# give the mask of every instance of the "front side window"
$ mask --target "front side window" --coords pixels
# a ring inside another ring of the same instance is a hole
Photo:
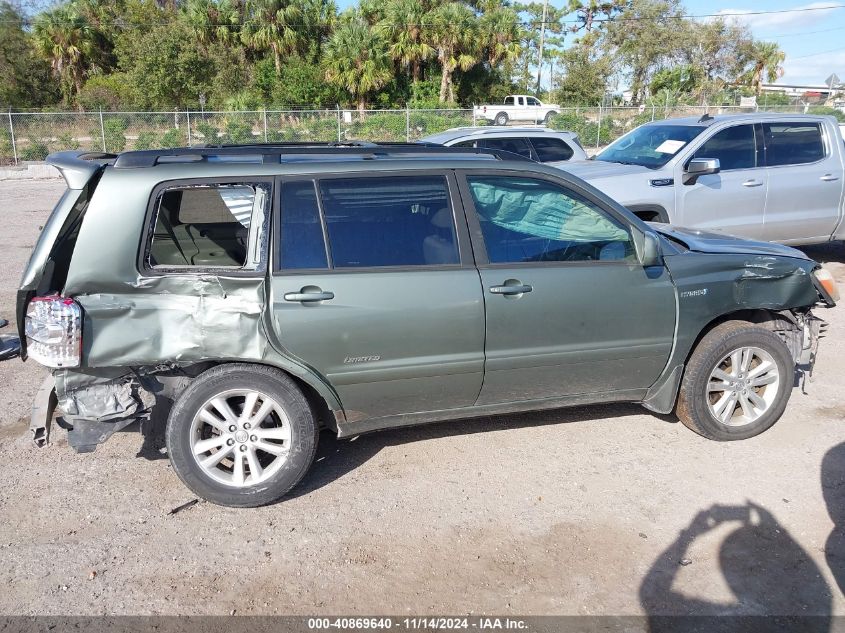
[[[560,138],[550,137],[532,137],[530,140],[533,145],[539,161],[544,162],[566,161],[572,158],[574,152],[570,146]]]
[[[269,197],[269,184],[212,184],[208,185],[190,185],[168,188],[159,194],[155,203],[155,222],[148,252],[148,265],[153,268],[237,268],[251,270],[258,269],[263,260],[266,232],[266,221]]]
[[[766,150],[767,166],[776,166],[813,163],[823,159],[826,154],[820,124],[804,122],[780,122],[776,123],[764,123],[763,128]]]
[[[739,169],[749,169],[757,167],[757,155],[754,125],[738,125],[720,131],[704,143],[694,154],[694,158],[714,158],[720,160],[720,169],[723,171]]]
[[[506,97],[504,101],[504,105],[514,105],[514,97],[510,96],[508,97]]]
[[[483,148],[506,151],[515,154],[531,158],[531,148],[527,140],[523,138],[496,138],[492,139],[485,139],[479,142]]]
[[[527,97],[527,104],[530,106],[538,106],[540,105],[539,101],[535,98],[531,97]]]
[[[469,176],[468,182],[483,235],[489,262],[496,263],[635,260],[635,253],[630,235],[624,226],[601,209],[576,193],[548,181],[508,176]]]
[[[455,226],[446,179],[441,176],[392,176],[382,177],[328,179],[320,181],[319,185],[333,268],[451,265],[460,263]]]

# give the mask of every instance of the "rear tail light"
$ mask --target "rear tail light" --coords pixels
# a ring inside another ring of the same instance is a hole
[[[833,276],[827,269],[821,268],[817,268],[814,272],[814,274],[819,283],[833,300],[838,302],[840,297],[837,285]]]
[[[81,308],[73,299],[61,297],[57,296],[39,297],[33,298],[28,305],[25,321],[25,329],[28,356],[47,367],[58,368],[79,366],[81,358],[82,332]]]

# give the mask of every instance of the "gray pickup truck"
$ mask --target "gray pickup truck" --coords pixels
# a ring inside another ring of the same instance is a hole
[[[835,118],[825,116],[758,113],[726,116],[673,119],[648,123],[627,133],[589,161],[568,163],[564,170],[585,180],[630,209],[643,220],[664,222],[756,239],[791,244],[809,244],[845,239],[843,216],[843,193],[845,144]]]

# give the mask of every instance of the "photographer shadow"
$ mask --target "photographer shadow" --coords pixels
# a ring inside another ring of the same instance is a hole
[[[675,541],[654,563],[640,586],[640,602],[648,617],[650,631],[716,632],[799,631],[810,633],[822,633],[830,630],[832,607],[832,594],[816,564],[773,515],[761,506],[749,502],[745,505],[731,506],[716,505],[699,513]],[[735,598],[729,602],[718,602],[687,595],[676,588],[679,572],[688,562],[690,548],[697,539],[726,524],[738,525],[723,540],[719,549],[719,567],[726,584]]]
[[[834,524],[834,527],[826,542],[825,549],[826,562],[841,592],[845,595],[845,441],[832,448],[826,453],[822,461],[821,476],[821,485],[828,512]]]

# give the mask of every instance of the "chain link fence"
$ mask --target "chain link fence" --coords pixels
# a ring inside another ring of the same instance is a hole
[[[329,109],[325,110],[268,110],[233,112],[172,111],[168,112],[8,112],[5,122],[0,121],[0,164],[17,164],[28,161],[41,161],[51,152],[76,149],[114,153],[134,149],[153,149],[221,143],[225,144],[293,141],[320,142],[360,140],[371,141],[416,141],[426,136],[454,127],[484,125],[486,121],[475,118],[471,109],[434,109],[354,110]],[[653,120],[679,117],[751,112],[757,109],[732,106],[668,106],[565,108],[551,121],[552,128],[577,132],[585,148],[601,148],[638,125]],[[797,113],[806,112],[806,106],[766,107],[766,111]]]

